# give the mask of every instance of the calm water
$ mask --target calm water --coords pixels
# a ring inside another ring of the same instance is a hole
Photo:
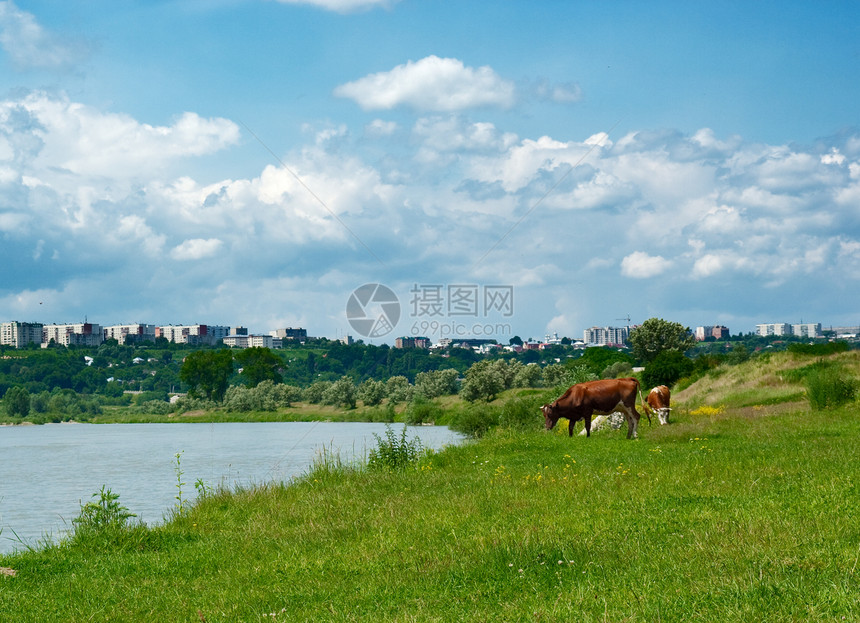
[[[56,538],[72,527],[71,521],[79,514],[81,502],[86,502],[104,485],[120,495],[119,501],[148,525],[159,523],[176,502],[176,453],[180,453],[184,498],[195,499],[194,482],[201,478],[207,485],[228,487],[286,481],[305,472],[322,447],[337,452],[343,459],[364,458],[368,450],[377,446],[373,434],[385,435],[385,424],[366,423],[221,423],[217,424],[118,424],[114,425],[58,424],[38,426],[0,427],[0,553],[24,548],[18,539],[35,546],[46,534]],[[462,439],[446,427],[408,427],[407,439],[420,438],[424,447],[436,448],[457,443]],[[391,425],[399,439],[403,424]]]

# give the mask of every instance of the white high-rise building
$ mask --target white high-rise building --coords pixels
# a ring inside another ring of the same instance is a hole
[[[588,346],[623,345],[626,343],[629,336],[629,327],[592,327],[585,330],[583,336],[583,340]]]
[[[55,344],[65,346],[75,345],[76,346],[97,346],[104,342],[104,332],[100,325],[93,323],[77,323],[75,324],[60,324],[44,325],[42,331],[42,343],[43,347],[49,345],[53,339]]]
[[[116,339],[119,344],[131,343],[145,341],[150,341],[154,342],[156,335],[156,329],[155,325],[147,324],[131,324],[129,325],[115,325],[104,328],[104,333],[105,339]]]
[[[204,325],[183,325],[179,326],[173,325],[162,326],[155,329],[156,337],[164,337],[171,342],[189,344],[206,344],[213,345],[227,337],[230,332],[229,327],[217,325]]]
[[[12,321],[0,323],[0,345],[10,345],[16,348],[21,348],[25,347],[29,344],[41,344],[43,325],[40,323],[32,323]]]

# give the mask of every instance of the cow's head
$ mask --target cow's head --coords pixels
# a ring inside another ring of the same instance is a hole
[[[657,414],[659,422],[662,425],[668,424],[668,420],[671,408],[661,408],[657,410]]]
[[[541,407],[541,410],[545,418],[545,424],[546,430],[551,430],[556,424],[560,416],[555,413],[556,403],[546,404]]]

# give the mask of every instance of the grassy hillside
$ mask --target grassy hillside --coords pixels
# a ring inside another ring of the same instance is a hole
[[[624,429],[583,437],[541,431],[538,412],[534,431],[496,430],[484,439],[428,456],[400,471],[372,470],[341,465],[336,457],[323,457],[315,470],[291,486],[273,485],[252,491],[214,493],[164,526],[95,529],[75,542],[0,559],[0,620],[29,621],[742,621],[860,621],[860,492],[857,485],[860,426],[856,404],[814,413],[803,398],[802,369],[818,360],[785,354],[718,371],[677,393],[671,426],[640,426],[640,441],[626,441]],[[858,372],[857,355],[838,355],[845,368]]]

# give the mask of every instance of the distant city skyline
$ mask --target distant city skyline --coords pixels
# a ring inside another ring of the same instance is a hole
[[[354,323],[385,340],[422,333],[422,327],[470,331],[475,317],[462,315],[465,300],[436,316],[412,314],[410,298],[415,288],[511,291],[477,316],[482,333],[512,326],[522,336],[577,335],[590,326],[659,317],[689,326],[705,323],[747,332],[762,322],[798,322],[811,318],[825,326],[856,326],[860,311],[860,2],[698,3],[663,0],[645,3],[525,3],[506,0],[440,3],[429,0],[244,0],[240,2],[47,2],[43,0],[0,0],[0,318],[69,322],[89,316],[125,322],[183,320],[265,327],[308,326],[321,336],[355,335]],[[397,294],[402,313],[377,325],[347,314],[350,296],[365,284],[381,284]]]

